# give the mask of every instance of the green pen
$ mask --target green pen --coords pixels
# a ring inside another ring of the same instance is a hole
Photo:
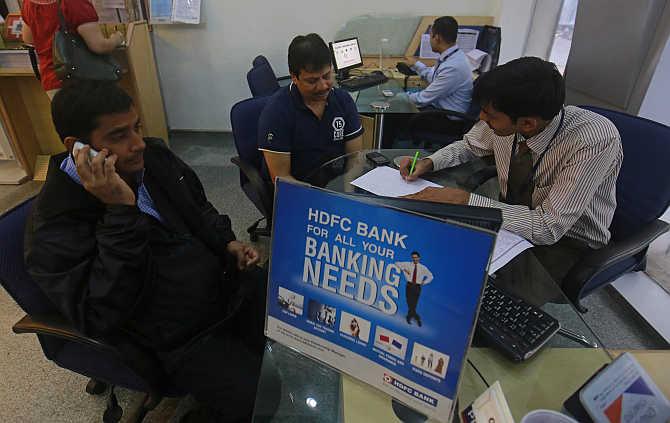
[[[413,159],[412,163],[409,173],[410,176],[412,174],[415,168],[417,160],[419,155],[419,151],[416,151],[416,152]]]

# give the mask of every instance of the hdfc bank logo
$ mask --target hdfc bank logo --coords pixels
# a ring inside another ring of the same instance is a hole
[[[383,379],[384,383],[388,384],[392,386],[396,389],[401,391],[434,407],[437,407],[438,401],[437,399],[419,390],[409,386],[398,380],[394,377],[388,374],[384,373]]]

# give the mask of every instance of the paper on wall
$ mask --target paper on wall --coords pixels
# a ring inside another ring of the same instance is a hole
[[[458,30],[458,33],[456,43],[460,49],[466,53],[476,48],[479,35],[479,31],[471,29],[464,28]]]
[[[201,8],[201,0],[174,0],[172,12],[172,21],[174,22],[192,24],[200,24]]]
[[[427,59],[436,59],[439,57],[439,53],[433,52],[430,43],[430,34],[424,34],[421,36],[420,53],[420,58]]]

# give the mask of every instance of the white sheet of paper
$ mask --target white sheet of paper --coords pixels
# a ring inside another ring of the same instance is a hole
[[[477,43],[479,35],[479,31],[465,28],[458,30],[457,40],[456,43],[458,47],[466,53],[476,48]]]
[[[489,54],[479,49],[474,49],[466,53],[466,57],[467,57],[473,70],[479,69]]]
[[[528,240],[518,235],[503,229],[501,229],[498,233],[492,259],[489,268],[489,275],[491,275],[501,268],[519,254],[525,250],[534,246]]]
[[[174,0],[173,6],[172,19],[173,22],[192,24],[199,24],[201,15],[201,0]]]
[[[419,57],[425,59],[436,59],[439,57],[439,53],[433,52],[430,43],[430,34],[423,34],[421,38],[420,50]]]
[[[370,171],[351,182],[351,184],[379,196],[398,197],[416,193],[428,187],[442,187],[442,186],[426,180],[420,179],[410,182],[405,181],[401,176],[399,170],[386,166],[381,166]]]

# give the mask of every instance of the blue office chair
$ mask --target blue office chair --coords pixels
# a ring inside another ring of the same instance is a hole
[[[620,132],[624,154],[623,164],[617,182],[617,206],[610,229],[613,237],[605,248],[593,252],[572,268],[564,282],[564,291],[581,312],[587,311],[580,303],[581,299],[598,289],[612,282],[626,272],[644,270],[646,266],[646,253],[651,242],[670,229],[670,225],[658,219],[670,206],[670,174],[668,170],[667,159],[670,155],[670,127],[653,121],[619,112],[591,106],[580,106],[604,116],[613,122]]]
[[[258,55],[253,61],[251,70],[248,71],[247,76],[248,84],[253,97],[270,96],[283,85],[290,80],[290,76],[285,76],[277,78],[275,73],[266,57],[262,55]]]
[[[103,394],[108,385],[112,386],[103,419],[105,423],[118,421],[123,411],[118,405],[113,387],[118,386],[146,393],[142,406],[134,421],[141,422],[148,411],[152,410],[164,396],[180,396],[186,394],[178,391],[165,382],[166,377],[158,363],[152,355],[125,339],[97,339],[86,336],[78,331],[60,314],[56,308],[27,273],[24,264],[24,233],[33,200],[31,199],[4,214],[0,219],[0,238],[2,242],[0,252],[0,283],[9,294],[27,314],[12,327],[16,334],[31,333],[36,334],[46,358],[54,362],[59,366],[91,378],[86,387],[86,392],[95,395]]]
[[[464,134],[468,132],[479,119],[480,106],[476,103],[472,101],[466,113],[462,113],[456,111],[433,108],[428,108],[424,109],[412,116],[408,123],[409,136],[413,143],[417,145],[423,143],[425,149],[430,150],[438,149],[454,142],[462,139]]]
[[[262,154],[258,149],[258,119],[269,98],[265,97],[256,97],[258,98],[247,99],[237,103],[231,108],[231,121],[235,145],[239,156],[231,158],[232,162],[240,168],[240,185],[242,189],[263,216],[247,229],[252,241],[257,241],[259,236],[270,236],[273,205],[273,186],[271,182],[261,176],[264,159]],[[261,220],[266,220],[266,227],[259,227]]]

